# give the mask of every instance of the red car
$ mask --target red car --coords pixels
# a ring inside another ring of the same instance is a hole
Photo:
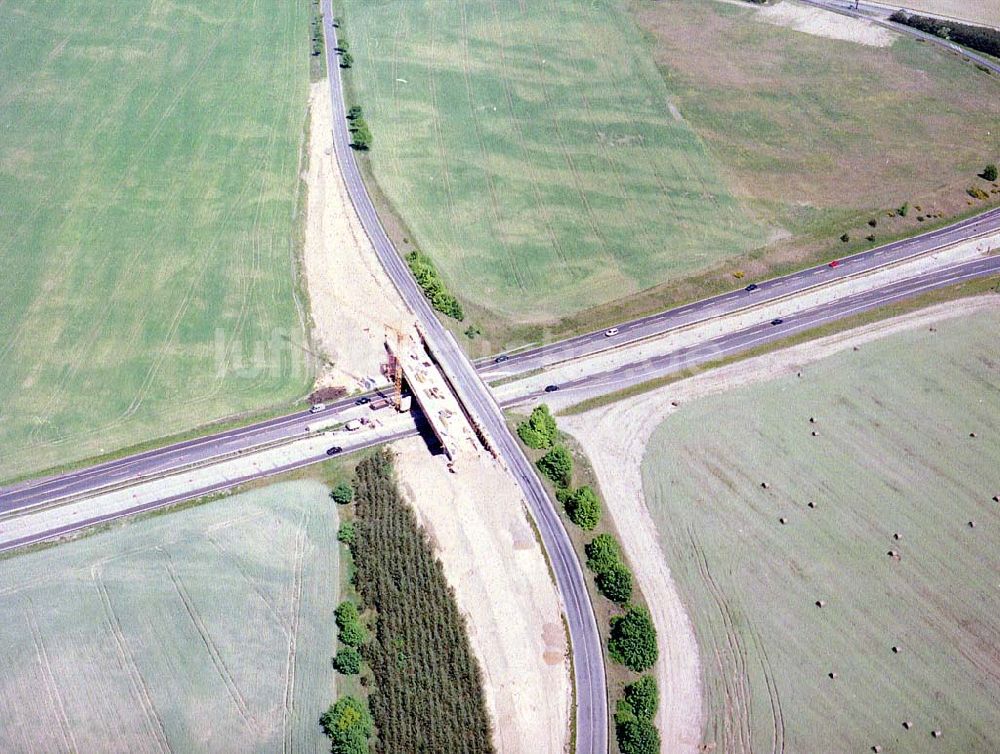
[[[840,266],[841,262],[838,260],[833,260],[827,265],[831,268],[836,268]]]

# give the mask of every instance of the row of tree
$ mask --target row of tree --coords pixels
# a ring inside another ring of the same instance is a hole
[[[587,568],[595,574],[595,584],[602,595],[624,609],[623,613],[611,617],[607,653],[616,662],[637,673],[647,670],[655,663],[658,653],[656,630],[648,611],[631,603],[634,587],[633,575],[624,560],[619,543],[610,532],[598,533],[584,548]],[[594,489],[587,484],[573,489],[573,458],[569,450],[561,443],[557,422],[545,404],[535,408],[526,420],[518,424],[516,431],[523,443],[531,449],[545,452],[536,462],[539,471],[555,485],[557,498],[563,505],[569,520],[587,532],[592,530],[600,523],[602,508],[600,498]],[[653,676],[643,676],[633,683],[626,685],[616,707],[615,727],[619,748],[623,754],[652,754],[659,751],[660,736],[652,721],[658,702],[658,691]]]
[[[440,564],[397,487],[391,454],[384,448],[358,464],[355,471],[355,489],[350,549],[354,565],[354,585],[365,609],[374,616],[371,638],[357,646],[375,679],[368,701],[377,732],[377,752],[493,752],[490,725],[484,702],[481,673],[466,636],[465,624]],[[338,626],[343,622],[341,638],[355,615],[346,607],[343,618],[338,614]]]
[[[450,317],[459,321],[464,321],[464,311],[459,301],[448,291],[435,266],[429,257],[417,250],[413,250],[406,257],[407,263],[416,281],[433,308]]]
[[[348,125],[348,129],[351,134],[351,146],[357,150],[366,151],[370,149],[372,138],[370,130],[363,114],[362,108],[358,105],[353,105],[349,110],[347,115]]]
[[[948,20],[907,13],[901,9],[890,15],[890,20],[938,37],[996,57],[1000,57],[1000,31],[995,29],[964,24]]]

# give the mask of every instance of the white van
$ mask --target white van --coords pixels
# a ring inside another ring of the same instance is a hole
[[[323,411],[326,407],[324,403],[314,403],[310,408],[310,413],[314,414]]]

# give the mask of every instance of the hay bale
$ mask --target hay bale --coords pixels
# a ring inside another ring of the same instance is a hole
[[[881,746],[876,744],[871,747],[873,752],[877,753],[875,754],[879,754],[883,751]]]
[[[994,495],[992,499],[995,503],[996,502],[1000,503],[1000,494],[996,494],[998,495]]]
[[[890,558],[897,559],[899,558],[899,554],[896,550],[891,550],[887,552],[887,554]]]
[[[821,599],[815,602],[815,605],[820,608],[821,608],[825,607],[826,603],[826,601]]]
[[[814,429],[811,433],[812,438],[813,437],[817,437],[819,436],[819,432],[815,430]]]
[[[898,541],[902,539],[902,534],[898,532],[896,532],[892,535],[894,540]]]
[[[903,720],[902,727],[907,730],[910,730],[912,726],[912,722],[908,720],[904,721]]]
[[[779,523],[783,525],[787,524],[789,520],[785,517],[780,517],[779,519]]]
[[[810,423],[815,424],[817,421],[815,417],[810,417],[809,420]]]
[[[932,737],[936,738],[940,738],[943,734],[941,730],[940,729],[936,729],[932,731]]]
[[[853,347],[853,351],[858,352],[856,351],[860,351],[860,347],[856,345]]]
[[[891,651],[896,654],[899,654],[901,651],[901,647],[898,645],[894,645],[891,647]]]
[[[770,487],[769,483],[767,482],[761,482],[761,487],[764,489],[769,489]]]
[[[817,506],[815,502],[813,501],[809,501],[806,506],[810,508],[811,509],[815,509]]]
[[[975,438],[977,437],[977,433],[975,432],[970,432],[969,438]]]
[[[670,402],[672,407],[678,407],[680,404],[681,403],[677,400],[673,400]]]
[[[831,679],[836,679],[839,675],[835,672],[832,671],[828,673],[828,677]]]
[[[976,525],[974,520],[970,520],[967,525],[971,528],[975,528]]]

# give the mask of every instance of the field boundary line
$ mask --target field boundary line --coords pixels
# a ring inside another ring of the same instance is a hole
[[[108,620],[108,624],[120,655],[123,667],[138,698],[153,732],[153,736],[161,751],[171,752],[171,749],[164,725],[153,703],[146,684],[131,652],[128,647],[120,622],[111,602],[110,597],[103,579],[103,562],[91,567],[91,577],[98,591],[104,611]]]
[[[38,625],[32,600],[28,596],[27,600],[28,606],[25,612],[38,658],[46,683],[46,688],[57,709],[60,731],[68,749],[74,752],[80,751],[77,743],[65,709],[65,705],[52,669],[46,648]]]
[[[292,607],[289,614],[288,638],[286,659],[284,705],[282,717],[283,751],[287,754],[294,752],[294,743],[292,733],[289,727],[289,721],[292,717],[294,702],[295,668],[297,645],[297,636],[300,619],[302,599],[303,571],[307,537],[306,532],[308,520],[304,513],[300,518],[297,534],[293,570]]]
[[[175,569],[169,552],[164,551],[167,556],[166,569],[171,580],[185,608],[192,623],[200,636],[203,643],[217,672],[224,684],[240,715],[244,720],[252,733],[261,736],[263,732],[259,722],[250,710],[222,657],[209,632]]]

